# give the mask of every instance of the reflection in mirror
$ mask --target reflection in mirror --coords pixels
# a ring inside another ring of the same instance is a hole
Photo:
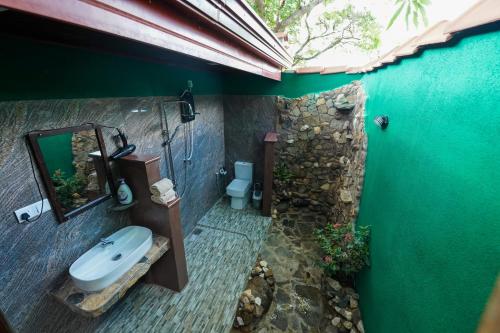
[[[81,126],[49,130],[29,132],[27,136],[46,188],[51,205],[59,221],[62,222],[109,198],[114,191],[111,174],[100,127],[92,124],[87,124]]]
[[[88,203],[109,192],[109,187],[106,192],[106,182],[105,173],[100,164],[102,164],[100,152],[95,130],[85,130],[74,133],[69,132],[51,136],[39,137],[38,143],[55,190],[57,198],[60,204],[64,214]]]

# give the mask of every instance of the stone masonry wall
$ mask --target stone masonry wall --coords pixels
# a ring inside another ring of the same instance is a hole
[[[286,211],[290,205],[297,206],[307,206],[310,210],[324,213],[328,222],[339,223],[347,223],[354,220],[357,216],[364,175],[364,166],[367,142],[364,127],[364,93],[358,80],[334,90],[318,94],[308,95],[293,99],[278,97],[276,102],[279,115],[278,133],[280,138],[276,148],[275,187],[274,203],[278,212]]]

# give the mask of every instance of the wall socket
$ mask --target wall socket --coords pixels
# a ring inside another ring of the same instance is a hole
[[[26,221],[21,218],[21,215],[23,215],[23,213],[27,213],[29,215],[29,219],[37,218],[40,214],[45,212],[51,210],[51,207],[49,202],[48,199],[44,199],[43,202],[43,210],[41,213],[42,207],[42,201],[37,202],[19,209],[14,212],[19,223],[25,223]]]

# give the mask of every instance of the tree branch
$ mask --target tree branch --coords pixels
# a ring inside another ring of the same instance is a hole
[[[322,49],[315,51],[312,55],[308,56],[303,56],[299,53],[305,48],[303,44],[295,54],[293,61],[293,65],[297,65],[301,61],[306,61],[311,60],[317,57],[327,51],[339,45],[352,43],[352,42],[361,40],[360,38],[354,37],[353,30],[352,32],[353,26],[351,21],[342,31],[341,36],[337,38]],[[346,32],[348,32],[350,36],[345,36]],[[309,38],[308,43],[313,39]],[[328,33],[330,34],[335,33],[334,32]],[[316,37],[321,38],[316,36]]]
[[[274,29],[275,32],[283,31],[284,29],[294,21],[301,18],[302,17],[307,14],[308,14],[318,5],[325,0],[310,0],[312,1],[303,6],[299,6],[295,11],[282,21],[277,23]]]
[[[265,7],[264,0],[255,0],[255,5],[257,13],[261,18],[264,18],[265,11]]]

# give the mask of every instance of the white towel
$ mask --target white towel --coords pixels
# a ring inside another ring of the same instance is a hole
[[[150,191],[152,195],[159,197],[165,194],[171,190],[173,189],[173,184],[171,180],[167,178],[165,178],[150,186]]]
[[[151,198],[152,201],[158,204],[166,204],[176,198],[176,192],[172,189],[168,191],[169,192],[162,194],[164,195],[158,196],[152,195]]]

